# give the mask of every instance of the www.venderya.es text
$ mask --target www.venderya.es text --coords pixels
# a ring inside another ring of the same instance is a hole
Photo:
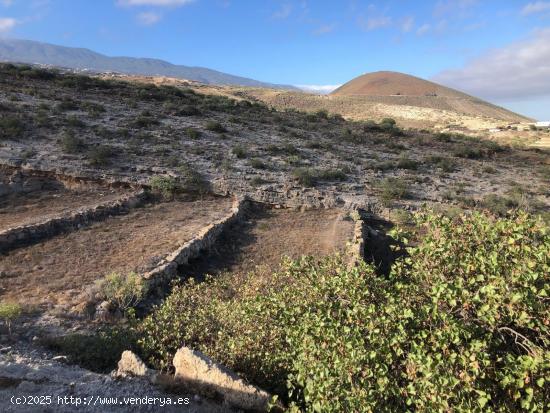
[[[117,405],[121,406],[126,405],[134,406],[145,405],[153,405],[163,407],[165,406],[190,405],[190,399],[186,397],[129,397],[116,397],[94,396],[83,397],[69,396],[12,396],[10,400],[13,405],[35,405],[39,406],[48,405],[61,405],[84,406],[112,406]]]

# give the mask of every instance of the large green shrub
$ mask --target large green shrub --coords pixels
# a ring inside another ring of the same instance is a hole
[[[161,367],[167,367],[176,349],[183,345],[199,348],[213,358],[237,370],[250,380],[282,395],[295,410],[322,412],[380,412],[419,411],[495,412],[547,411],[550,401],[550,313],[549,309],[550,235],[548,227],[524,214],[499,220],[477,213],[453,219],[423,214],[418,219],[422,236],[415,248],[408,248],[408,257],[397,260],[388,277],[377,274],[373,266],[364,263],[351,267],[343,257],[330,257],[319,261],[309,258],[294,262],[287,261],[277,274],[240,276],[236,279],[226,276],[200,284],[191,282],[178,287],[162,306],[142,323],[141,344],[149,361]]]

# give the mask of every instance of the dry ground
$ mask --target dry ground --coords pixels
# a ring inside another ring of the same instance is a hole
[[[354,222],[348,217],[346,212],[338,210],[314,210],[302,212],[288,209],[264,209],[257,206],[250,211],[247,221],[242,224],[236,225],[232,230],[225,233],[217,244],[214,252],[209,256],[198,260],[190,268],[183,271],[183,275],[201,276],[206,273],[212,274],[224,272],[246,273],[259,267],[269,270],[276,269],[284,256],[298,258],[304,255],[323,256],[338,251],[342,252],[353,236]]]
[[[193,92],[182,83],[183,88],[156,87],[150,84],[125,82],[106,82],[91,78],[12,69],[0,65],[0,120],[8,129],[0,129],[0,162],[12,165],[24,164],[28,169],[62,170],[69,175],[94,178],[99,177],[145,184],[153,175],[168,174],[188,181],[190,169],[208,181],[217,192],[247,195],[252,199],[292,206],[333,206],[339,200],[365,208],[381,199],[386,206],[419,208],[422,204],[482,205],[489,196],[499,196],[499,202],[508,202],[509,193],[527,193],[534,206],[532,210],[547,211],[550,204],[548,189],[548,153],[540,149],[492,146],[492,142],[475,140],[461,135],[440,135],[418,130],[399,131],[376,128],[367,122],[346,121],[340,117],[298,112],[290,109],[304,109],[309,112],[323,108],[322,102],[335,99],[302,94],[295,100],[289,96],[278,94],[272,98],[280,100],[279,111],[269,109],[249,90],[202,88],[195,89],[208,94]],[[388,190],[397,181],[408,187],[409,196],[388,201]],[[398,113],[405,114],[411,98],[401,95]],[[363,110],[349,97],[340,97],[343,106]],[[320,177],[309,183],[299,178],[308,174]],[[315,98],[315,105],[308,100],[300,103],[303,96]],[[221,97],[232,93],[238,102]],[[336,106],[327,109],[332,113],[342,113]]]
[[[15,194],[4,195],[0,200],[0,231],[13,227],[22,225],[26,225],[38,222],[63,214],[67,214],[81,208],[86,208],[118,199],[125,195],[123,191],[105,190],[90,190],[74,191],[59,189],[61,190],[49,190]]]
[[[129,214],[112,218],[76,232],[56,237],[36,245],[15,250],[0,257],[0,272],[4,273],[0,281],[0,298],[14,300],[26,305],[53,306],[59,305],[70,306],[78,304],[79,296],[86,287],[110,272],[125,272],[145,270],[155,265],[157,261],[189,240],[203,227],[227,214],[231,207],[231,200],[223,198],[208,198],[194,201],[176,201],[167,203],[153,204],[133,210]]]

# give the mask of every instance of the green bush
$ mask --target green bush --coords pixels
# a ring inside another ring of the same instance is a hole
[[[263,185],[269,182],[263,178],[258,176],[255,176],[250,180],[250,184],[255,187]]]
[[[184,116],[194,116],[199,115],[201,114],[200,110],[196,107],[191,105],[186,105],[177,111],[177,115]]]
[[[82,120],[75,116],[68,116],[65,120],[65,124],[70,127],[80,128],[85,126],[86,124]]]
[[[91,165],[96,166],[103,166],[109,163],[110,159],[113,155],[113,150],[110,146],[104,145],[100,145],[92,148],[88,153],[88,159]]]
[[[345,170],[341,168],[337,168],[339,169],[323,169],[316,171],[316,176],[319,180],[332,181],[345,181],[347,178],[347,174]]]
[[[62,150],[66,153],[73,154],[81,152],[84,147],[84,144],[81,139],[80,139],[75,136],[74,132],[70,131],[66,131],[61,138],[61,144]]]
[[[462,144],[454,148],[453,152],[453,156],[462,158],[473,159],[479,159],[484,157],[483,151],[479,148]]]
[[[185,129],[185,134],[191,139],[195,140],[200,139],[201,135],[201,133],[199,130],[189,127]]]
[[[479,204],[479,207],[489,210],[492,213],[496,215],[503,216],[507,215],[511,210],[515,210],[520,206],[518,200],[516,199],[501,196],[494,194],[489,194],[482,199]]]
[[[181,190],[180,186],[175,178],[170,176],[162,176],[158,175],[160,176],[155,176],[150,179],[149,185],[152,191],[161,195],[165,199],[169,199],[173,198],[176,193]]]
[[[210,131],[212,131],[218,133],[223,133],[227,132],[227,130],[220,122],[214,121],[208,121],[206,124],[205,128]]]
[[[456,162],[451,159],[446,157],[436,156],[430,156],[426,158],[425,157],[425,162],[432,164],[437,167],[442,169],[443,171],[448,173],[452,172],[456,170]]]
[[[406,156],[401,156],[398,160],[396,166],[400,169],[414,170],[418,169],[419,164],[420,163],[416,161],[411,159]]]
[[[329,118],[329,112],[326,110],[322,109],[315,112],[315,116],[319,119],[323,119],[328,120]]]
[[[21,137],[25,129],[24,125],[21,119],[15,116],[9,115],[3,116],[0,119],[0,138],[9,139],[17,138]]]
[[[317,177],[316,172],[309,168],[297,168],[292,171],[293,177],[297,180],[299,184],[305,187],[312,187],[316,185],[317,181]]]
[[[384,118],[380,123],[380,125],[384,128],[392,128],[396,126],[396,121],[392,118]]]
[[[184,164],[177,169],[180,174],[179,178],[180,182],[179,184],[183,190],[188,192],[197,193],[202,196],[210,191],[210,184],[200,172],[195,168],[187,164]]]
[[[394,200],[407,198],[410,196],[410,192],[408,183],[404,180],[400,178],[386,178],[380,182],[379,189],[380,187],[380,195],[382,202],[386,204],[390,204]]]
[[[196,348],[239,372],[247,379],[281,395],[290,405],[290,411],[325,412],[429,412],[446,411],[469,412],[544,412],[549,404],[548,382],[550,378],[550,324],[548,306],[550,267],[550,228],[525,214],[506,219],[496,219],[477,213],[453,218],[429,214],[417,217],[422,238],[394,263],[388,276],[377,275],[374,266],[363,263],[351,267],[343,257],[329,257],[319,261],[309,258],[285,263],[279,272],[266,278],[252,274],[235,279],[228,275],[199,284],[192,282],[176,287],[171,295],[141,326],[141,344],[144,354],[154,365],[166,368],[176,350],[184,344]]]
[[[239,159],[243,159],[247,157],[248,155],[248,153],[245,147],[241,145],[237,145],[232,148],[232,153]]]
[[[78,105],[77,104],[74,100],[68,98],[63,100],[56,105],[57,110],[62,111],[74,111],[79,109]]]
[[[498,172],[495,168],[489,165],[484,167],[483,167],[482,171],[485,173],[492,174],[494,174]]]
[[[22,308],[18,303],[12,302],[2,301],[0,304],[0,318],[6,326],[10,335],[11,335],[11,326],[14,321],[19,318],[22,312]]]
[[[160,125],[160,121],[152,116],[152,115],[148,113],[144,113],[137,117],[131,124],[132,127],[140,129],[143,128],[148,128],[152,126],[156,126]]]
[[[250,160],[250,166],[256,169],[267,169],[267,167],[266,163],[262,161],[263,160],[256,158],[254,158]]]
[[[124,275],[114,272],[109,274],[103,279],[98,281],[97,285],[101,296],[105,300],[113,304],[124,313],[139,302],[144,296],[146,292],[143,277],[133,272]]]

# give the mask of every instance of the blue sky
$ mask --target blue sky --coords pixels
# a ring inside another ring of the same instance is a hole
[[[443,0],[427,1],[399,0],[389,1],[331,0],[28,0],[0,0],[0,35],[92,49],[103,54],[159,58],[178,64],[202,66],[269,82],[298,85],[339,85],[362,73],[379,70],[399,71],[438,81],[538,118],[550,118],[550,1]]]

